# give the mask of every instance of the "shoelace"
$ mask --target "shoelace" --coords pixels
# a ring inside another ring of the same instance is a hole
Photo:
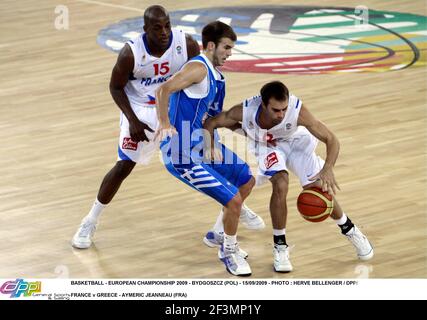
[[[236,266],[241,264],[245,264],[246,262],[246,260],[238,254],[240,248],[236,247],[236,251],[231,254],[227,256],[228,261],[232,264],[230,265],[236,265]]]
[[[288,257],[289,259],[289,247],[287,246],[275,246],[275,248],[277,251],[279,255],[279,258],[282,259],[283,255],[287,261]]]
[[[96,227],[94,223],[88,222],[86,222],[81,226],[81,230],[79,234],[82,237],[87,237],[92,231]]]
[[[224,253],[227,259],[231,260],[229,261],[235,264],[239,264],[243,262],[246,263],[246,260],[239,254],[240,252],[240,248],[238,244],[236,244],[235,249],[234,251],[227,251],[227,255],[225,250],[224,249]],[[233,256],[234,258],[234,259],[232,258]]]
[[[256,214],[249,208],[245,205],[241,208],[244,210],[243,215],[245,215],[245,214],[251,219],[252,219],[256,218]]]
[[[355,231],[352,235],[348,235],[349,239],[354,243],[358,250],[359,250],[360,247],[365,247],[365,243],[364,236],[356,232]]]

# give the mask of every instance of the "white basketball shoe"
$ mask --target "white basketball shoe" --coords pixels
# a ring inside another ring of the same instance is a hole
[[[358,258],[365,261],[371,259],[374,255],[373,247],[365,235],[354,225],[352,229],[345,234],[347,238],[353,245],[356,249]]]
[[[251,276],[251,269],[248,263],[238,252],[239,249],[237,245],[234,251],[232,251],[225,249],[222,244],[219,250],[218,255],[226,267],[226,270],[230,273],[237,276]]]
[[[211,248],[216,247],[220,248],[224,241],[224,238],[223,233],[218,233],[212,230],[213,231],[208,231],[203,240],[204,243]],[[248,253],[242,249],[238,246],[237,247],[237,251],[240,256],[245,259],[248,257]],[[218,255],[221,260],[224,257],[219,255]],[[220,251],[218,251],[218,254],[220,254]]]
[[[273,249],[274,263],[274,271],[284,273],[291,272],[293,269],[292,265],[289,259],[289,247],[286,245],[274,245]]]
[[[244,204],[243,204],[240,215],[240,223],[241,223],[248,229],[255,230],[259,230],[265,228],[265,224],[262,218],[254,212]]]
[[[71,242],[73,247],[80,249],[86,249],[90,247],[92,243],[92,238],[96,230],[97,224],[97,223],[85,217],[82,221],[80,226],[76,233],[74,235]]]

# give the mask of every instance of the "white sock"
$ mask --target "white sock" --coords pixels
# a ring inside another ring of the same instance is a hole
[[[220,212],[220,213],[213,228],[213,230],[217,233],[224,233],[223,217],[224,213],[223,208]]]
[[[286,230],[285,228],[283,229],[273,229],[273,235],[275,236],[286,235]]]
[[[87,218],[95,222],[97,222],[99,217],[101,214],[103,210],[107,205],[102,204],[97,198],[94,202],[92,207],[90,211],[87,216]]]
[[[334,218],[334,222],[335,221],[337,225],[342,225],[346,223],[347,219],[347,217],[345,213],[343,211],[343,213],[342,217],[336,220]]]
[[[224,249],[228,251],[235,251],[235,248],[237,244],[237,235],[228,235],[224,233]]]

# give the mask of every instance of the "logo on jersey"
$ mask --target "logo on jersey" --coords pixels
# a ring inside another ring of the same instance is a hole
[[[138,143],[133,141],[130,137],[124,137],[122,145],[122,149],[127,150],[131,150],[136,151]]]
[[[285,128],[286,126],[286,130],[290,130],[292,126],[292,124],[290,123],[286,123]]]
[[[144,102],[147,104],[150,105],[155,105],[156,103],[155,97],[151,96],[152,95],[147,95],[148,100]]]
[[[140,83],[142,84],[140,85],[148,86],[160,83],[166,82],[172,75],[167,75],[169,76],[163,77],[162,76],[155,78],[148,77],[146,78],[141,78]]]
[[[182,52],[182,47],[181,46],[177,46],[176,49],[177,54],[181,54]]]
[[[264,162],[266,169],[270,169],[274,164],[278,163],[278,159],[276,153],[274,152],[272,153],[271,153],[265,158],[265,162]]]
[[[426,66],[426,61],[424,51],[427,45],[427,17],[421,15],[377,10],[361,6],[354,8],[344,7],[288,6],[244,6],[240,7],[219,7],[195,9],[170,12],[170,19],[173,26],[186,30],[195,39],[201,44],[201,31],[204,25],[216,19],[220,20],[233,26],[237,34],[236,50],[223,67],[226,71],[283,74],[302,74],[376,72],[393,71],[415,66]],[[138,17],[124,20],[100,30],[97,40],[101,46],[117,52],[122,48],[125,42],[137,36],[142,32],[143,18]]]

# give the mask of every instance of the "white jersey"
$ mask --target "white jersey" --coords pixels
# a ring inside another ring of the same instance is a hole
[[[299,128],[297,124],[299,113],[303,102],[290,93],[288,107],[286,111],[284,119],[277,125],[267,130],[260,127],[258,123],[258,119],[262,106],[262,100],[261,96],[257,96],[247,99],[243,102],[243,111],[242,128],[246,133],[250,141],[250,147],[257,156],[260,147],[264,145],[267,146],[268,142],[273,142],[271,141],[279,142],[288,140],[296,133]]]
[[[249,149],[256,155],[258,162],[258,168],[257,185],[261,184],[279,172],[290,171],[294,173],[299,179],[302,187],[313,182],[309,179],[319,172],[324,164],[324,160],[316,155],[315,150],[318,141],[305,127],[297,125],[299,114],[303,103],[295,96],[290,93],[288,106],[284,118],[279,124],[268,130],[260,128],[258,122],[259,113],[262,107],[262,100],[260,95],[243,101],[243,116],[242,127],[246,132],[249,139]]]
[[[180,30],[172,28],[170,43],[169,47],[161,57],[156,57],[151,55],[147,43],[146,34],[144,33],[134,39],[127,41],[133,53],[134,61],[133,78],[129,80],[124,89],[127,95],[132,108],[135,112],[140,106],[149,107],[156,107],[155,96],[155,92],[157,88],[179,70],[188,59],[185,33]]]

